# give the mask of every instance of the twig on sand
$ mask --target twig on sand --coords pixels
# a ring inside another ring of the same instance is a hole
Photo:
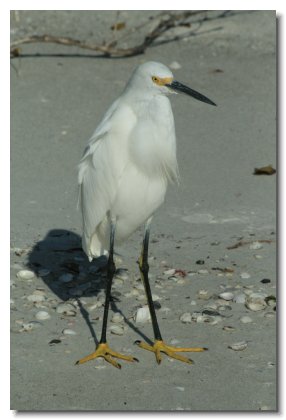
[[[123,48],[117,47],[118,41],[123,39],[142,28],[145,25],[150,24],[150,20],[140,24],[136,27],[132,28],[120,37],[115,40],[114,38],[109,42],[104,42],[101,44],[92,44],[81,40],[68,37],[60,37],[46,34],[44,35],[33,35],[18,39],[11,43],[10,50],[11,57],[13,58],[21,55],[20,45],[31,43],[53,43],[68,46],[75,46],[84,49],[94,51],[105,57],[128,57],[143,54],[148,47],[158,38],[171,29],[180,26],[189,28],[195,23],[201,24],[205,21],[220,18],[227,16],[227,11],[223,11],[218,15],[214,17],[207,17],[206,11],[197,10],[195,11],[186,11],[179,13],[165,12],[161,13],[151,20],[159,19],[158,22],[153,29],[144,36],[143,42],[135,46]],[[196,22],[192,22],[188,19],[195,15],[200,15],[198,20]],[[175,36],[173,39],[177,39]]]

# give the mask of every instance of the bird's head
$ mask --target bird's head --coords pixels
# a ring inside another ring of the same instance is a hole
[[[166,66],[160,63],[155,62],[151,62],[147,62],[140,65],[135,69],[127,86],[135,90],[143,92],[157,94],[161,94],[166,95],[172,93],[182,92],[193,97],[198,100],[213,105],[217,105],[206,97],[198,92],[186,86],[179,82],[174,80],[174,77],[170,69]]]

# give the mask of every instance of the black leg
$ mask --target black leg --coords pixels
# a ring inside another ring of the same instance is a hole
[[[154,336],[156,340],[162,340],[162,339],[158,323],[152,296],[148,275],[149,270],[148,257],[149,236],[150,232],[149,225],[147,222],[143,241],[142,252],[139,261],[139,265],[141,273],[141,277],[144,285],[148,303],[154,332]]]
[[[104,310],[102,329],[101,340],[100,338],[100,343],[106,343],[106,333],[107,327],[108,315],[110,300],[111,290],[113,277],[115,272],[115,265],[113,257],[114,251],[115,224],[114,225],[111,221],[110,243],[109,255],[107,267],[107,275],[106,296]]]
[[[87,356],[77,361],[76,364],[82,364],[88,361],[95,359],[99,357],[103,357],[106,361],[110,363],[115,367],[120,369],[121,365],[114,359],[116,358],[132,362],[139,361],[132,356],[126,355],[112,350],[107,343],[106,334],[109,308],[112,282],[115,271],[115,266],[113,257],[114,249],[115,225],[116,224],[111,221],[110,244],[109,256],[108,260],[107,269],[107,276],[106,295],[104,311],[102,328],[102,332],[100,341],[95,351]]]

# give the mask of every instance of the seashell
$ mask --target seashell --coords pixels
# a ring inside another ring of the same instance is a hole
[[[103,303],[99,301],[97,301],[94,303],[89,305],[88,307],[89,311],[92,311],[98,308],[103,306]]]
[[[114,325],[110,326],[109,330],[112,334],[119,335],[123,335],[124,333],[124,328],[122,326],[118,325]]]
[[[219,305],[217,309],[220,311],[228,311],[232,310],[232,307],[231,306],[227,304],[222,304],[224,305]]]
[[[22,326],[22,330],[21,328],[20,332],[28,332],[34,329],[41,327],[43,324],[41,322],[35,321],[31,321],[27,323],[23,323]]]
[[[66,328],[66,330],[65,328],[62,332],[62,334],[67,335],[75,335],[77,334],[74,330]]]
[[[46,320],[51,318],[50,314],[48,312],[44,311],[38,311],[35,315],[36,319],[41,320]]]
[[[204,309],[215,310],[217,309],[217,304],[213,302],[208,303],[205,307],[204,305]]]
[[[260,249],[264,247],[263,246],[260,242],[256,241],[254,241],[251,245],[250,243],[249,249],[254,250]]]
[[[234,302],[237,303],[245,304],[246,300],[246,297],[244,293],[240,293],[242,294],[235,295],[233,299]]]
[[[122,258],[117,255],[114,256],[114,261],[116,265],[122,264],[123,262]]]
[[[119,323],[123,321],[124,319],[124,317],[118,312],[114,313],[114,314],[111,319],[111,322],[115,323]]]
[[[204,309],[202,312],[203,315],[211,316],[213,317],[220,316],[220,313],[218,311],[211,309]]]
[[[205,289],[202,289],[198,291],[197,295],[198,299],[207,300],[209,300],[211,297],[211,295],[209,291]]]
[[[30,280],[34,278],[35,277],[35,273],[33,271],[29,270],[21,270],[16,274],[18,275],[16,275],[18,279],[23,280]]]
[[[192,317],[191,313],[187,312],[185,313],[184,313],[180,316],[179,320],[183,323],[191,323],[192,321]]]
[[[245,279],[247,279],[251,277],[251,275],[250,274],[246,272],[242,272],[240,275],[240,278]]]
[[[241,322],[245,324],[248,323],[252,323],[253,321],[251,317],[247,316],[242,316],[240,319]]]
[[[175,274],[176,270],[174,269],[167,269],[169,270],[165,270],[163,273],[164,275],[169,276],[173,276]]]
[[[250,296],[253,292],[254,291],[250,289],[252,288],[245,288],[244,290],[244,294],[248,296]]]
[[[28,296],[27,299],[28,301],[36,303],[37,302],[42,302],[46,300],[46,296],[43,294],[38,294],[34,292],[34,293]]]
[[[231,326],[224,326],[223,329],[224,331],[231,332],[235,331],[235,327]]]
[[[241,351],[246,349],[248,345],[245,341],[241,341],[243,342],[238,342],[228,346],[228,348],[233,350],[236,351]]]
[[[121,269],[117,269],[115,274],[114,279],[119,279],[123,281],[128,280],[129,278],[128,271],[127,269],[123,269],[119,268]]]
[[[266,304],[269,306],[274,307],[276,304],[276,297],[272,295],[268,296],[265,299]]]
[[[69,303],[62,302],[58,304],[56,308],[56,312],[63,315],[70,316],[75,316],[76,314],[76,308],[73,304]]]
[[[185,284],[186,283],[184,279],[183,278],[179,278],[177,282],[177,284]]]
[[[265,298],[266,296],[260,293],[251,293],[246,299],[245,306],[252,311],[260,311],[266,308],[267,304],[265,300]]]
[[[191,316],[191,320],[197,322],[198,317],[202,316],[201,315],[201,312],[196,311],[192,313]]]
[[[74,276],[73,274],[69,273],[65,273],[61,275],[58,279],[59,282],[63,283],[67,283],[73,280]]]
[[[38,270],[38,276],[43,277],[44,277],[50,274],[52,272],[48,269],[43,268],[43,269]]]
[[[113,281],[113,286],[118,286],[116,287],[120,286],[119,287],[123,285],[124,281],[120,278],[114,278]]]
[[[173,70],[177,70],[181,68],[182,67],[177,61],[173,61],[173,62],[169,64],[169,68],[171,68]]]
[[[144,306],[140,308],[139,308],[134,316],[134,319],[136,323],[144,323],[150,320],[151,319],[150,312],[148,306]]]
[[[230,292],[223,292],[219,294],[219,297],[224,300],[226,301],[230,301],[234,298],[234,294]]]

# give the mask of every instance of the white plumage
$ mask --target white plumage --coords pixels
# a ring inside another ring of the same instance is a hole
[[[178,171],[176,157],[176,142],[174,120],[170,103],[166,95],[172,92],[166,84],[174,79],[171,71],[164,65],[153,62],[148,62],[140,66],[135,70],[122,94],[111,106],[89,141],[79,165],[78,181],[80,186],[80,203],[83,220],[83,248],[90,260],[106,252],[109,247],[110,221],[116,220],[115,244],[127,238],[141,225],[148,220],[163,202],[165,197],[168,181],[172,182],[178,180]]]

